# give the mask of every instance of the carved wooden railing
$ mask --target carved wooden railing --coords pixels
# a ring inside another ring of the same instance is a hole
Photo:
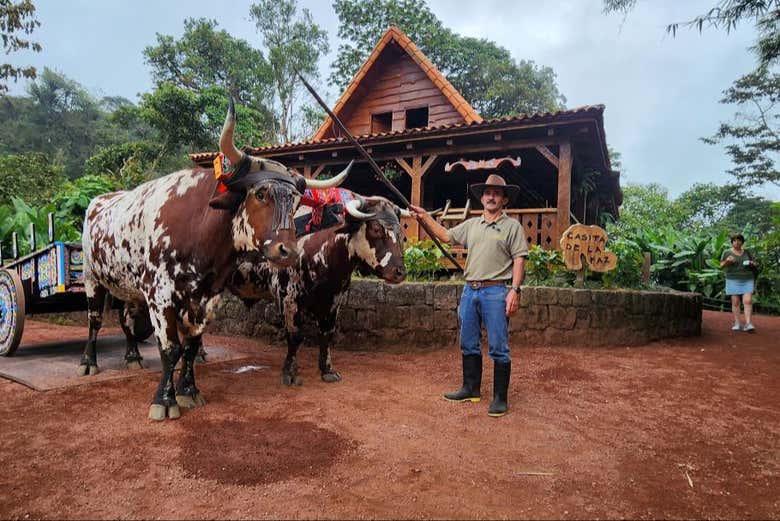
[[[505,211],[509,217],[516,219],[522,223],[529,246],[533,244],[540,246],[545,249],[558,249],[557,232],[557,208],[534,208],[532,209],[510,209]],[[440,214],[436,216],[436,220],[443,226],[448,229],[459,224],[468,218],[482,215],[482,210],[472,210],[468,208],[448,208],[444,215]],[[401,219],[407,237],[417,236],[421,241],[429,238],[423,229],[418,226],[414,219]],[[459,245],[453,245],[451,252],[457,260],[465,262],[467,249]],[[444,258],[442,264],[448,267],[452,267],[449,262]]]

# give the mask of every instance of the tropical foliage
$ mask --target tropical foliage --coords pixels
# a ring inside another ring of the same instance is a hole
[[[80,241],[85,212],[90,202],[95,196],[118,189],[117,181],[111,177],[98,175],[86,175],[74,181],[65,181],[46,203],[31,204],[17,196],[11,196],[9,203],[0,205],[0,241],[4,258],[10,258],[12,250],[12,234],[16,232],[18,240],[18,254],[23,255],[31,252],[29,237],[30,223],[34,224],[36,233],[36,246],[40,247],[48,242],[48,213],[54,214],[54,239],[64,241]]]
[[[611,241],[608,247],[617,253],[622,266],[624,259],[639,252],[650,252],[652,261],[651,271],[653,284],[679,290],[700,292],[710,306],[715,308],[728,306],[724,292],[724,274],[720,266],[721,255],[730,245],[730,235],[740,231],[746,238],[745,247],[752,253],[763,269],[757,279],[756,301],[759,309],[780,314],[780,205],[757,196],[735,194],[732,187],[719,187],[712,185],[696,185],[672,201],[661,187],[653,185],[633,185],[624,190],[625,203],[621,210],[621,221],[608,225]],[[630,250],[623,251],[627,244]],[[603,279],[609,280],[611,273]]]
[[[585,287],[670,289],[702,293],[706,306],[717,309],[728,309],[730,305],[725,293],[725,277],[719,263],[722,253],[731,246],[730,235],[740,231],[746,238],[746,247],[762,268],[756,282],[756,308],[760,311],[780,314],[780,205],[759,197],[743,194],[732,186],[696,185],[675,199],[670,199],[666,189],[657,184],[624,186],[624,204],[621,208],[621,220],[607,225],[609,236],[608,249],[618,256],[618,264],[615,270],[602,274],[586,272]],[[575,276],[566,270],[561,253],[532,246],[526,265],[526,285],[574,286]],[[646,282],[641,279],[645,253],[650,255],[650,279]]]
[[[426,240],[422,241],[413,241],[407,244],[404,250],[404,260],[407,272],[407,276],[409,280],[435,280],[438,274],[443,272],[440,260],[443,256],[442,252],[438,248],[431,240]]]

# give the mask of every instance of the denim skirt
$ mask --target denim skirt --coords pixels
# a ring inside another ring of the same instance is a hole
[[[726,291],[726,295],[739,295],[750,294],[754,293],[754,279],[745,280],[729,279],[727,277],[725,287]]]

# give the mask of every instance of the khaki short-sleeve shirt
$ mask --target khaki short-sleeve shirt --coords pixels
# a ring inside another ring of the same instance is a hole
[[[467,220],[447,231],[450,241],[461,244],[468,249],[468,254],[464,274],[466,281],[503,280],[512,280],[512,268],[514,259],[521,256],[528,256],[528,249],[526,237],[521,223],[503,213],[496,222],[489,223],[482,217],[475,217]]]

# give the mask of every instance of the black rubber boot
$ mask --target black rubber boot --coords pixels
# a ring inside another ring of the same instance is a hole
[[[479,402],[481,398],[480,390],[482,375],[482,355],[462,355],[463,375],[463,386],[457,391],[453,393],[444,394],[444,398],[451,401],[470,401],[474,403]]]
[[[505,415],[508,409],[507,399],[508,389],[511,371],[511,361],[507,363],[494,362],[494,395],[487,415],[493,417],[499,417]]]

